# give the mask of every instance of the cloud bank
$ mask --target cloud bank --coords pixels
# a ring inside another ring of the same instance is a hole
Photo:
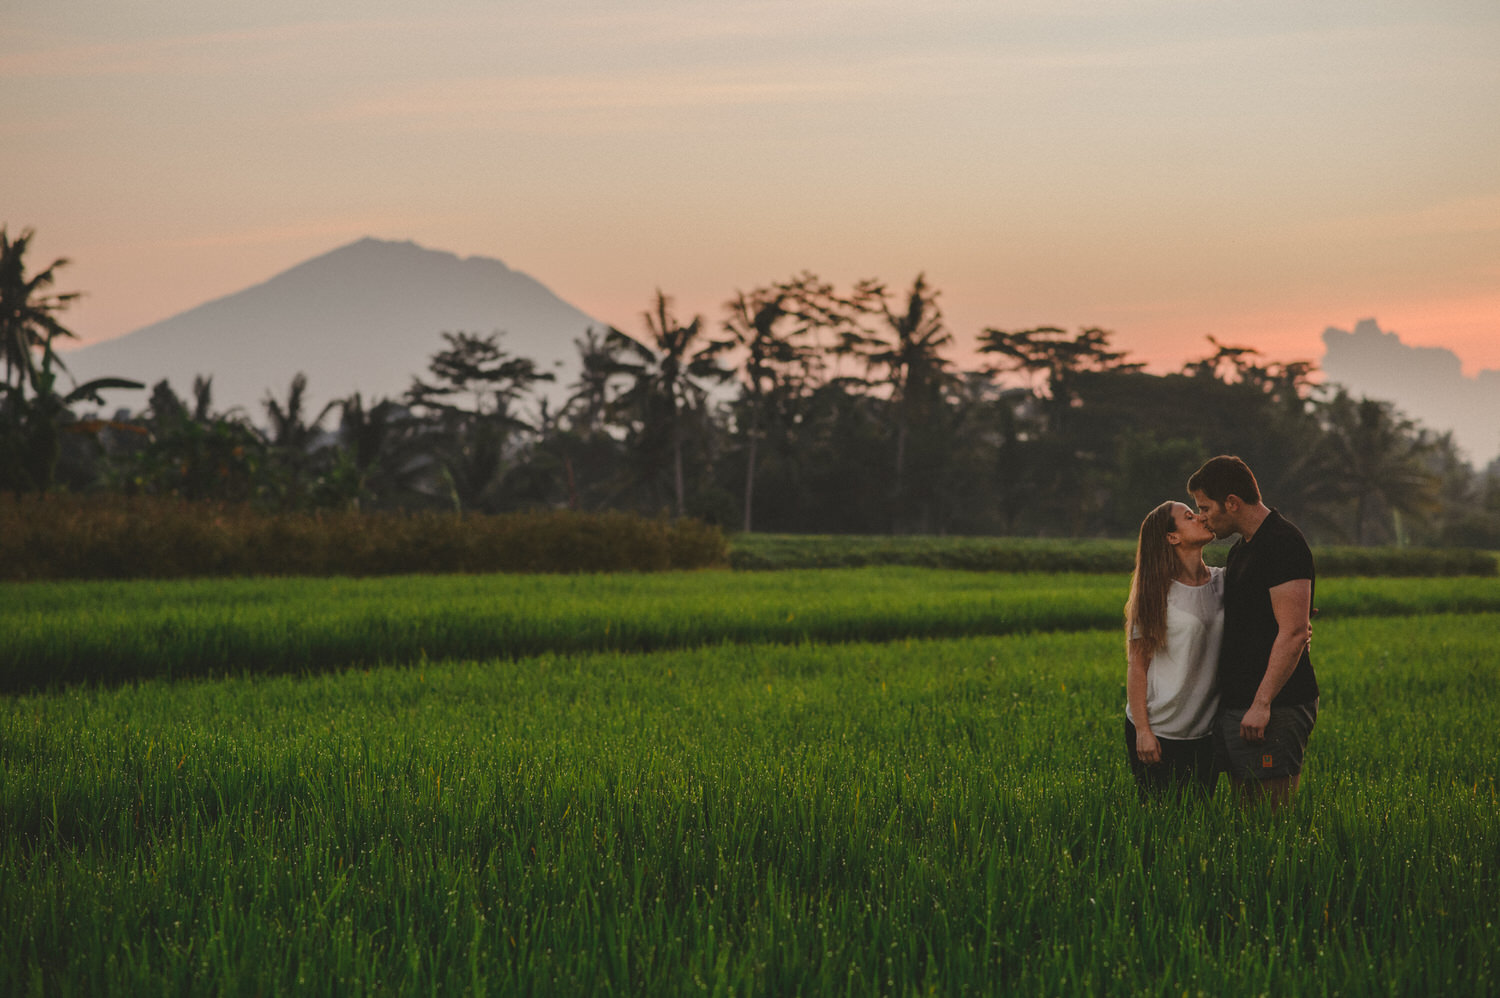
[[[1483,465],[1500,458],[1500,370],[1481,370],[1474,378],[1463,375],[1460,357],[1446,348],[1413,346],[1403,343],[1397,333],[1382,331],[1375,318],[1359,320],[1352,332],[1329,326],[1321,336],[1326,350],[1321,366],[1330,381],[1344,385],[1353,394],[1392,401],[1406,415],[1439,432],[1451,430],[1456,443],[1472,462]]]

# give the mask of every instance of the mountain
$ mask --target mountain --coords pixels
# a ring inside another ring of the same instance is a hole
[[[1435,431],[1452,431],[1454,441],[1472,462],[1481,467],[1500,457],[1500,370],[1483,370],[1475,377],[1463,376],[1460,359],[1450,349],[1404,345],[1396,333],[1382,331],[1374,319],[1359,320],[1352,332],[1330,327],[1321,335],[1326,351],[1321,366],[1328,379],[1349,388],[1351,394],[1392,401],[1401,412]]]
[[[499,342],[511,354],[531,359],[558,379],[543,392],[558,403],[580,367],[574,340],[602,324],[556,296],[541,283],[493,258],[458,256],[414,244],[365,238],[304,262],[264,282],[114,339],[63,354],[69,371],[79,382],[102,376],[127,377],[151,386],[165,377],[182,397],[188,397],[196,374],[211,375],[215,410],[241,406],[257,423],[264,420],[262,401],[269,392],[284,400],[290,380],[300,371],[307,375],[311,416],[327,401],[361,391],[366,401],[403,394],[416,374],[425,375],[430,355],[445,347],[441,332],[504,333]],[[110,407],[145,408],[147,392],[110,392]]]

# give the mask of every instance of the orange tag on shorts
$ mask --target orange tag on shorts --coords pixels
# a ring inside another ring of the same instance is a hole
[[[1262,764],[1263,768],[1271,768],[1273,765],[1273,758],[1271,754],[1264,754],[1262,758]]]

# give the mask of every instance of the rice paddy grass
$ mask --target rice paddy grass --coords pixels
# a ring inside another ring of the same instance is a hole
[[[1118,629],[1129,578],[1116,574],[1013,574],[887,567],[738,573],[721,571],[585,575],[485,575],[39,583],[0,585],[0,693],[83,683],[115,683],[150,678],[312,672],[450,658],[482,659],[596,651],[643,652],[720,643],[820,643]],[[1321,580],[1316,591],[1320,622],[1356,617],[1462,612],[1500,612],[1500,578],[1336,578]]]
[[[0,699],[0,994],[1493,994],[1500,990],[1500,854],[1493,707],[1500,695],[1500,613],[1423,610],[1444,597],[1356,587],[1321,604],[1393,600],[1402,617],[1321,616],[1313,642],[1324,697],[1301,790],[1289,810],[1243,812],[1228,799],[1140,805],[1123,763],[1123,673],[1117,578],[1107,629],[862,641],[775,632],[724,634],[735,605],[709,597],[696,609],[720,623],[703,642],[648,651],[564,649],[391,664],[296,676],[244,672],[226,679],[94,684]],[[813,612],[841,589],[835,580],[792,576],[742,606],[764,616]],[[886,573],[862,576],[864,592],[889,584],[929,611],[962,597],[960,581],[935,574],[919,587]],[[197,610],[252,612],[281,600],[275,589],[198,590]],[[582,580],[638,614],[666,598],[633,580]],[[70,595],[36,590],[30,612],[68,621]],[[1016,600],[1045,583],[1014,579]],[[137,588],[99,595],[128,606]],[[1073,588],[1082,606],[1104,596]],[[694,607],[671,610],[686,628]]]

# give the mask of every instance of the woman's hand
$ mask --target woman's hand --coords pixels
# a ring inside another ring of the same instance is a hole
[[[1151,730],[1138,728],[1136,734],[1136,753],[1139,760],[1147,764],[1155,764],[1161,762],[1161,751],[1159,741]]]

